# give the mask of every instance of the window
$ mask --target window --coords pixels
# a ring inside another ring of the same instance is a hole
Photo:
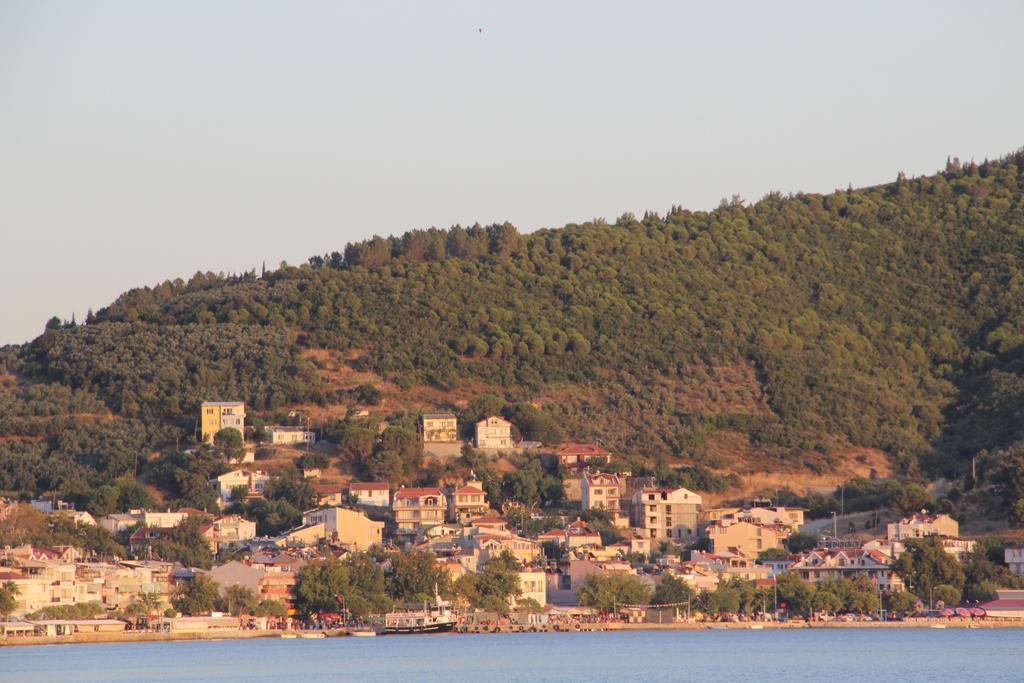
[[[602,495],[602,489],[594,489],[594,495],[598,495],[596,496]]]

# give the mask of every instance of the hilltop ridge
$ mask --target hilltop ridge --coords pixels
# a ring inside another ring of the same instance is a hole
[[[533,402],[575,439],[598,438],[633,462],[702,465],[722,472],[849,473],[858,454],[905,476],[963,477],[968,458],[1011,448],[1024,437],[1024,152],[992,162],[949,165],[939,174],[828,194],[769,195],[750,206],[736,199],[711,212],[672,210],[520,234],[509,224],[422,230],[356,243],[296,266],[232,277],[204,274],[131,290],[78,326],[53,321],[44,335],[27,344],[2,350],[0,491],[60,489],[79,479],[96,484],[128,471],[129,455],[190,438],[201,399],[239,399],[267,414],[300,404],[319,406],[330,420],[344,415],[359,384],[379,385],[393,410],[459,408],[472,396],[491,391],[513,402]],[[86,420],[81,413],[106,414],[107,420]]]

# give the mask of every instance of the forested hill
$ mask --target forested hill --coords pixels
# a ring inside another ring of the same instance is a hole
[[[834,452],[851,445],[884,449],[903,472],[958,473],[965,457],[1009,447],[1024,435],[1024,152],[993,162],[949,165],[941,174],[830,194],[770,195],[749,206],[736,199],[709,213],[674,208],[666,215],[622,216],[613,224],[597,221],[521,235],[510,225],[418,231],[352,245],[304,264],[236,277],[205,275],[129,291],[80,326],[55,325],[33,342],[2,354],[7,373],[0,447],[0,489],[61,484],[55,461],[89,475],[109,429],[127,430],[152,447],[192,433],[197,405],[203,399],[245,399],[255,410],[273,410],[296,402],[348,402],[350,393],[319,370],[316,355],[329,349],[359,372],[371,372],[403,389],[431,386],[438,397],[481,386],[514,401],[538,401],[573,437],[601,437],[612,450],[642,459],[662,457],[717,466],[707,444],[723,433],[741,435],[746,448],[770,468],[775,460],[826,469]],[[73,415],[108,411],[119,419],[89,421]],[[79,442],[67,444],[67,424],[76,425]],[[65,413],[42,419],[33,410]]]

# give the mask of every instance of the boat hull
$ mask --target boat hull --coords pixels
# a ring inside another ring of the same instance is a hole
[[[451,632],[454,628],[454,622],[446,622],[436,624],[408,626],[389,626],[385,628],[385,634],[406,634]]]

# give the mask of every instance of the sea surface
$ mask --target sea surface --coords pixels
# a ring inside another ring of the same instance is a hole
[[[401,681],[405,682],[578,681],[594,682],[671,681],[755,682],[776,681],[924,681],[1024,681],[1024,629],[808,629],[749,631],[651,631],[485,635],[420,635],[367,638],[340,637],[319,640],[275,638],[240,640],[32,646],[0,648],[0,680],[4,683],[33,683],[151,681],[173,682],[296,681],[311,683],[322,681]]]

